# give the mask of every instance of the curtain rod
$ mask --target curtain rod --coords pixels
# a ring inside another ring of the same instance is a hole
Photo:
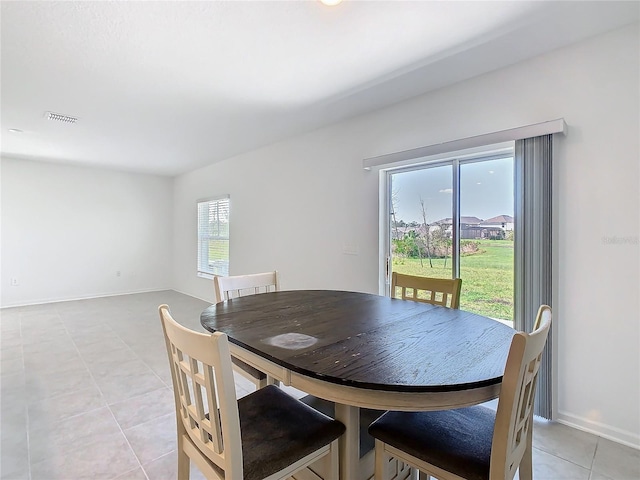
[[[363,168],[370,171],[372,167],[392,164],[413,159],[478,147],[550,134],[561,133],[566,136],[567,126],[563,118],[514,128],[445,142],[398,152],[363,159]]]

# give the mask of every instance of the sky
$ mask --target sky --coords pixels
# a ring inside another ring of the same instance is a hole
[[[427,224],[452,216],[452,165],[445,165],[392,174],[392,192],[397,222],[403,220],[407,222],[415,221],[419,223],[423,222],[420,198],[424,201]],[[483,220],[500,215],[514,215],[513,196],[513,157],[472,163],[460,164],[461,216],[474,216]]]

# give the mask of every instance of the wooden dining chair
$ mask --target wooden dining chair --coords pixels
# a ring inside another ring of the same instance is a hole
[[[278,271],[232,276],[218,276],[214,277],[214,283],[216,295],[219,302],[251,294],[266,293],[272,291],[280,291],[278,273]]]
[[[483,406],[478,406],[442,411],[408,412],[388,412],[370,425],[369,432],[375,439],[375,480],[387,480],[385,472],[390,457],[402,460],[427,475],[443,480],[512,480],[518,468],[520,480],[532,480],[532,443],[533,407],[539,367],[551,323],[551,308],[543,304],[539,309],[533,333],[518,332],[513,337],[506,364],[499,397],[497,411]]]
[[[189,480],[190,460],[201,470],[207,479],[241,480],[286,479],[310,466],[322,472],[322,478],[337,480],[339,475],[338,452],[338,439],[345,431],[344,425],[316,411],[272,385],[265,387],[237,400],[227,336],[223,333],[203,334],[188,329],[173,320],[168,305],[160,305],[159,310],[172,375],[177,421],[178,464],[178,480]]]
[[[444,279],[410,275],[392,272],[391,297],[395,298],[439,305],[451,308],[458,309],[460,301],[460,294],[462,281],[460,278],[452,279]]]
[[[272,291],[279,291],[279,280],[277,271],[261,273],[233,276],[218,276],[214,277],[214,286],[218,303],[243,296],[269,292]],[[258,388],[262,388],[269,384],[277,384],[278,382],[256,368],[232,356],[233,366],[235,370],[253,383]]]

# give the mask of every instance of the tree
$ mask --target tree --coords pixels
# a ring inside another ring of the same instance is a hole
[[[392,194],[392,202],[391,211],[392,219],[392,223],[395,233],[395,239],[399,239],[400,238],[398,232],[398,226],[399,226],[396,218],[397,202],[398,202],[397,195],[397,191],[393,191]],[[403,220],[401,222],[404,224]]]
[[[429,263],[431,268],[433,267],[432,259],[430,249],[430,235],[429,226],[426,220],[426,209],[422,197],[420,197],[420,202],[422,213],[423,223],[425,232],[424,233],[426,248],[427,255],[429,259]],[[421,263],[422,265],[422,258]]]

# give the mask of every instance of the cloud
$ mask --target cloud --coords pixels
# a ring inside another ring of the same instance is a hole
[[[452,194],[452,189],[450,188],[446,188],[448,189],[443,189],[439,190],[439,193],[443,193]]]

